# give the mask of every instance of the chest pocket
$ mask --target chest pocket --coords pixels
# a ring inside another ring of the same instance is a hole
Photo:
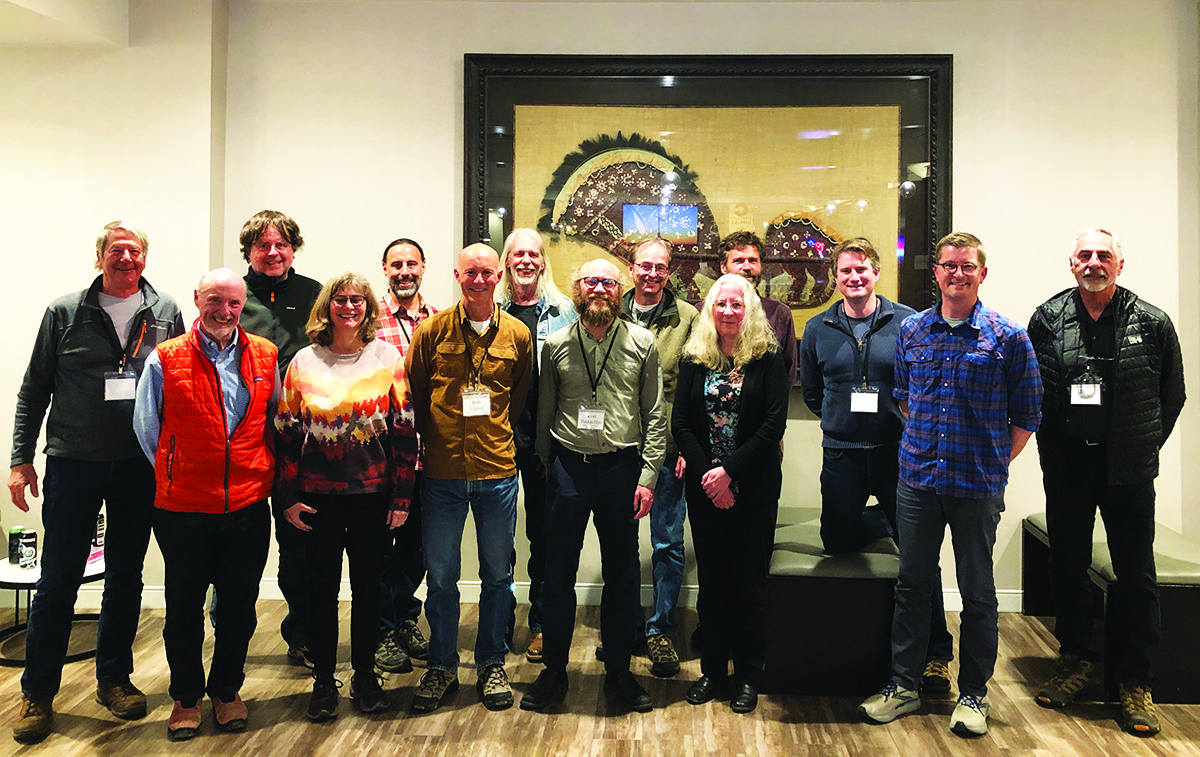
[[[906,348],[904,358],[909,376],[909,394],[922,393],[936,385],[940,374],[940,369],[935,360],[933,350],[925,345]]]
[[[996,385],[1003,376],[1003,354],[997,349],[979,349],[965,353],[958,358],[955,365],[955,374],[960,386]]]
[[[436,346],[436,371],[438,375],[456,379],[465,379],[469,374],[464,343],[443,341]]]
[[[488,351],[481,372],[482,379],[491,387],[500,387],[511,389],[517,378],[514,374],[517,357],[516,351],[511,348],[500,348],[492,346]]]

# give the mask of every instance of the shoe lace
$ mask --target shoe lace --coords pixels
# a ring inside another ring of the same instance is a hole
[[[48,708],[45,707],[43,701],[24,698],[22,704],[20,718],[31,717],[42,717],[48,714]]]
[[[396,632],[405,634],[409,640],[417,645],[423,645],[427,643],[419,626],[413,621],[408,621],[400,628]]]
[[[331,693],[336,693],[337,690],[344,687],[343,681],[335,677],[323,677],[314,675],[315,685],[318,686],[329,689]]]
[[[658,659],[671,661],[678,660],[678,656],[669,638],[664,634],[657,634],[647,638],[647,642],[652,660],[658,657]]]
[[[983,698],[972,695],[964,695],[959,696],[958,705],[967,707],[977,712],[982,713],[983,711]]]
[[[949,678],[949,668],[946,662],[940,661],[929,661],[925,668],[924,675],[941,678]]]
[[[1153,702],[1150,688],[1145,686],[1132,686],[1130,687],[1122,687],[1122,703],[1125,713],[1147,712],[1153,714],[1155,707]]]
[[[452,672],[438,669],[429,669],[422,677],[419,684],[418,693],[429,695],[434,695],[448,687]]]
[[[483,687],[485,693],[492,693],[506,689],[508,686],[508,679],[503,667],[497,665],[495,666],[490,666],[483,671],[484,678]]]

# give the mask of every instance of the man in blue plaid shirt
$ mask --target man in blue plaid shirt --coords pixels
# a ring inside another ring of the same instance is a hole
[[[993,573],[992,555],[1011,460],[1016,457],[1039,426],[1042,391],[1037,360],[1025,329],[980,303],[977,292],[987,273],[985,252],[979,239],[968,233],[952,233],[938,242],[934,266],[941,297],[937,306],[904,320],[897,343],[895,395],[906,421],[899,454],[900,476],[897,493],[897,522],[901,555],[893,624],[891,680],[882,690],[862,703],[860,713],[871,722],[884,723],[920,708],[919,682],[924,668],[932,590],[940,581],[939,556],[947,524],[950,528],[962,603],[960,642],[959,699],[951,717],[951,731],[964,737],[987,733],[987,684],[994,670],[998,643],[998,608]]]

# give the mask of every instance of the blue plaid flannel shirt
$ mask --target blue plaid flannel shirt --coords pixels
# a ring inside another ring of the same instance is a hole
[[[1007,483],[1011,446],[1010,425],[1035,432],[1040,424],[1042,388],[1036,355],[1024,328],[978,302],[968,320],[954,329],[944,320],[936,306],[906,319],[900,327],[895,364],[895,399],[908,403],[909,413],[899,451],[900,479],[913,488],[959,498],[983,498],[1001,491]]]

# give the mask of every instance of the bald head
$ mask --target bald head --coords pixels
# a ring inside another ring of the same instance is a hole
[[[463,302],[471,320],[481,321],[491,318],[493,310],[493,295],[501,276],[501,272],[498,253],[487,244],[477,243],[467,247],[460,253],[454,275],[460,285]]]
[[[201,278],[193,297],[200,314],[200,329],[223,348],[229,345],[235,335],[246,297],[246,289],[244,281],[236,272],[228,268],[218,268],[206,274]]]

